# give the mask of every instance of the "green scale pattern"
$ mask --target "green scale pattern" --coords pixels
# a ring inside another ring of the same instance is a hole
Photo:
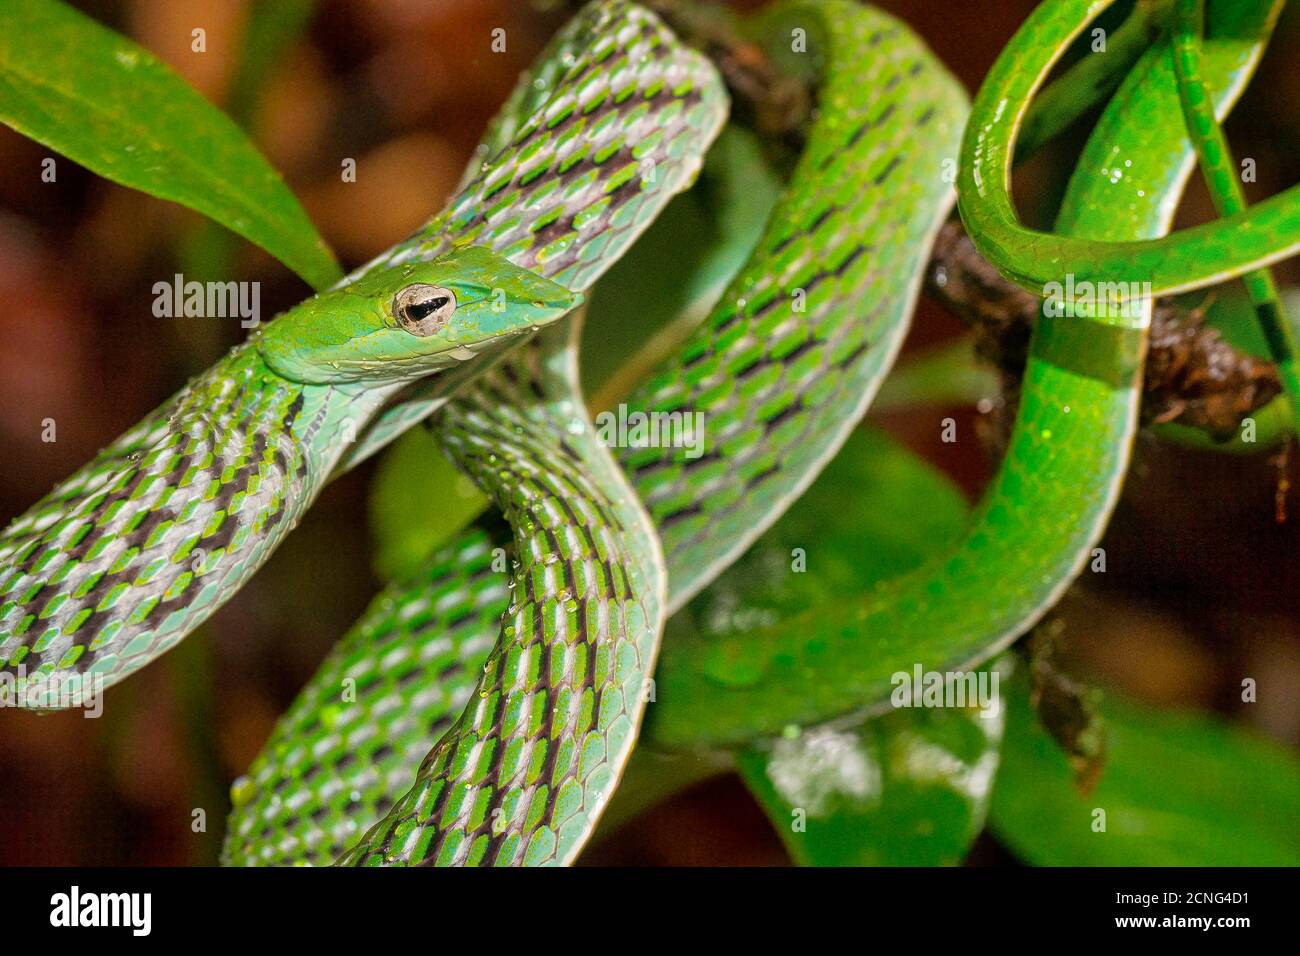
[[[930,239],[952,204],[951,182],[966,114],[965,93],[922,43],[900,22],[878,10],[843,0],[781,3],[754,26],[772,55],[794,60],[792,70],[816,64],[819,113],[789,187],[752,256],[705,322],[675,357],[627,400],[630,410],[703,413],[706,451],[690,460],[677,448],[620,449],[618,455],[659,528],[669,563],[673,610],[682,605],[770,526],[814,479],[865,411],[896,357],[909,324]],[[806,54],[790,53],[795,30],[807,41]]]
[[[587,126],[586,112],[596,117],[590,128],[599,133],[601,146],[589,152],[602,158],[601,177],[585,181],[581,190],[557,190],[556,179],[562,183],[574,174],[562,150],[551,163],[535,163],[536,176],[529,176],[529,187],[540,200],[510,196],[501,205],[502,215],[522,204],[553,203],[555,195],[577,196],[583,210],[590,194],[613,196],[615,201],[605,205],[597,217],[566,213],[537,216],[538,232],[546,233],[555,223],[578,232],[565,244],[563,255],[517,260],[572,288],[581,289],[617,258],[627,244],[641,232],[670,196],[690,184],[698,172],[703,153],[716,134],[725,116],[725,97],[712,66],[702,57],[680,46],[657,18],[635,5],[624,2],[592,4],[560,33],[544,55],[542,68],[523,78],[502,117],[487,134],[487,150],[495,149],[503,139],[512,138],[501,156],[513,156],[538,138],[538,129],[555,120],[554,139],[569,142],[561,130],[564,118]],[[601,781],[617,775],[630,750],[643,709],[639,697],[611,691],[622,698],[625,721],[619,721],[610,688],[594,682],[586,692],[600,696],[603,705],[590,711],[587,717],[609,722],[594,729],[603,739],[603,758],[594,759],[591,744],[577,752],[584,762],[581,767],[567,767],[553,754],[554,779],[546,782],[549,808],[540,820],[526,815],[516,818],[517,802],[505,808],[499,805],[507,796],[503,793],[491,809],[502,810],[485,823],[475,818],[472,806],[447,835],[420,824],[421,835],[412,839],[405,831],[398,841],[385,836],[386,846],[373,858],[388,862],[420,862],[428,852],[447,852],[459,862],[485,860],[488,844],[466,840],[468,823],[478,830],[495,825],[504,832],[486,834],[492,862],[522,862],[527,851],[529,862],[547,857],[565,861],[573,856],[613,785]],[[331,774],[321,774],[308,764],[297,762],[302,753],[292,743],[304,724],[312,724],[311,708],[304,707],[300,698],[268,746],[270,755],[259,760],[236,790],[238,806],[225,853],[228,862],[279,862],[302,859],[303,852],[309,853],[311,863],[332,860],[348,845],[341,836],[354,834],[356,828],[296,803],[291,807],[274,781],[283,768],[279,755],[290,754],[289,766],[298,773],[299,786],[309,790],[318,784],[351,796],[358,815],[392,803],[393,793],[380,795],[349,776],[343,792],[333,789]],[[602,648],[586,656],[590,662],[612,665],[613,670],[587,671],[585,680],[602,681],[611,675],[622,686],[629,666],[638,674],[648,670],[662,623],[662,598],[654,598],[655,582],[661,578],[658,544],[638,505],[622,503],[622,528],[581,524],[568,532],[563,540],[570,543],[573,535],[611,534],[618,539],[636,525],[635,547],[626,542],[613,552],[625,556],[611,564],[610,577],[618,567],[620,577],[646,585],[634,588],[628,605],[641,605],[632,622],[626,609],[609,605],[588,615],[589,621],[600,621],[612,614],[623,622],[603,623],[598,630]],[[548,338],[554,353],[546,362],[564,362],[565,373],[539,378],[535,347],[529,347],[486,382],[473,384],[464,400],[463,410],[480,409],[477,415],[447,410],[466,432],[459,440],[467,442],[476,428],[494,427],[487,417],[524,414],[524,403],[516,410],[501,404],[501,375],[516,374],[520,381],[537,382],[537,391],[511,392],[512,400],[540,406],[531,413],[541,416],[533,427],[539,432],[555,427],[554,415],[563,416],[566,442],[582,451],[581,467],[589,474],[603,474],[599,489],[607,497],[626,487],[604,450],[589,439],[579,440],[578,434],[586,425],[573,410],[581,407],[576,378],[575,358],[568,342]],[[406,396],[388,412],[388,422],[400,422],[395,431],[425,416],[434,406],[426,392]],[[463,640],[480,654],[472,663],[464,661],[464,672],[480,671],[490,640],[480,640],[483,631],[463,631],[449,635],[458,648]],[[498,482],[517,479],[519,472],[489,473],[472,457],[462,463],[481,478],[489,491],[499,493]],[[524,551],[523,569],[541,568],[539,582],[548,586],[553,582],[545,568],[554,552]],[[404,767],[406,782],[413,780],[412,764],[401,762],[410,751],[405,745],[383,752],[384,767],[392,763]],[[520,437],[512,430],[508,434],[493,432],[497,455]],[[440,715],[425,726],[434,726],[451,711],[445,702],[417,712],[420,718],[436,709]],[[571,466],[567,452],[560,458],[553,447],[546,454],[547,467]],[[575,817],[566,828],[564,815],[573,809],[572,786],[565,788],[566,780],[581,789]],[[329,666],[339,666],[342,661],[359,659],[350,656],[344,641]],[[272,823],[285,826],[285,833],[269,843],[260,836],[271,831]],[[416,737],[423,753],[438,737],[421,731]],[[531,701],[539,693],[562,692],[554,688],[534,688],[520,692]],[[412,253],[408,247],[384,258],[385,263],[399,262]],[[542,454],[543,446],[531,446],[520,449],[521,464],[530,452]],[[431,625],[426,635],[439,643],[445,636]],[[525,510],[514,514],[519,521],[527,523],[536,519]],[[525,845],[518,832],[526,826],[532,839]],[[635,557],[636,575],[629,575],[626,562]],[[431,761],[424,769],[440,774],[443,770]],[[331,734],[327,728],[316,731],[318,742]],[[620,165],[610,158],[625,155],[631,162]],[[375,821],[378,814],[361,817],[366,825]],[[504,602],[496,606],[495,620],[500,620]],[[515,119],[522,114],[533,118],[521,125]],[[580,566],[586,567],[586,561],[566,552]],[[365,696],[359,707],[369,707],[373,699]],[[642,563],[652,559],[657,563],[653,570]],[[384,596],[371,609],[385,607]],[[502,654],[511,637],[503,635]],[[461,552],[463,546],[457,545],[448,556]],[[365,642],[377,636],[378,629],[370,632]],[[593,259],[592,243],[601,253]],[[523,581],[534,580],[525,569]],[[299,730],[291,730],[293,720],[299,722]],[[348,764],[352,770],[363,770],[355,763]],[[598,89],[597,76],[607,88]],[[613,241],[605,241],[605,234],[613,234]],[[336,685],[324,693],[336,694]],[[302,782],[310,774],[313,784]],[[618,652],[609,658],[609,647]],[[508,227],[501,235],[510,236]]]
[[[435,424],[444,447],[494,499],[514,532],[516,563],[500,638],[485,662],[475,698],[420,766],[415,785],[342,862],[365,864],[499,865],[569,863],[583,845],[630,755],[648,696],[647,682],[663,624],[666,578],[655,532],[635,495],[592,432],[577,388],[576,342],[569,348],[570,328],[549,329],[492,373],[466,398],[453,402]]]
[[[268,370],[251,344],[243,344],[0,533],[0,667],[17,675],[22,702],[33,707],[63,706],[52,682],[31,681],[28,675],[91,675],[107,687],[148,663],[191,632],[259,568],[314,499],[322,485],[446,402],[453,388],[491,363],[491,355],[466,362],[456,372],[429,377],[451,383],[425,402],[403,402],[410,386],[343,387],[300,385]],[[362,275],[436,257],[457,244],[480,243],[577,291],[589,286],[629,246],[668,200],[697,174],[700,147],[725,98],[707,60],[676,46],[658,19],[624,0],[589,7],[557,40],[560,66],[537,78],[555,83],[554,89],[533,87],[515,102],[530,106],[526,120],[493,130],[494,160],[479,164],[450,205],[413,236],[340,282],[338,289]],[[260,461],[255,475],[242,465],[246,458]],[[183,436],[199,436],[186,456]],[[202,562],[193,560],[192,548],[203,548]]]
[[[653,506],[668,553],[669,609],[677,607],[723,565],[716,555],[735,554],[779,516],[841,444],[891,363],[910,316],[931,234],[952,204],[942,159],[955,159],[965,113],[965,95],[914,35],[888,15],[842,0],[783,4],[759,26],[772,47],[789,49],[792,28],[804,27],[822,85],[822,107],[809,135],[808,149],[752,260],[679,356],[629,402],[630,409],[705,411],[707,454],[688,466],[680,450],[617,449],[639,495]],[[387,750],[376,768],[338,764],[347,747],[338,735],[308,717],[326,695],[336,699],[338,663],[363,656],[374,643],[419,645],[447,634],[428,622],[417,632],[383,611],[423,587],[424,573],[390,587],[346,636],[284,718],[239,792],[224,860],[229,863],[327,863],[348,848],[338,834],[355,832],[356,825],[318,812],[310,796],[291,815],[283,809],[290,795],[302,796],[305,776],[342,782],[364,827],[393,796],[379,782],[416,776],[415,746]],[[422,708],[410,688],[428,685],[414,680],[404,691],[376,682],[373,694],[348,707],[419,713],[413,727],[444,720],[447,713],[426,696]],[[457,655],[465,672],[484,666],[482,635],[458,630]],[[306,731],[323,764],[285,759],[280,754],[306,752],[294,738]],[[691,500],[689,487],[697,482],[700,509],[665,525],[661,519]],[[432,557],[431,567],[444,567],[476,532]],[[742,514],[733,507],[739,493],[754,495],[755,507]],[[846,196],[839,195],[850,176],[866,182]],[[807,292],[805,312],[795,311],[795,289]],[[435,684],[442,672],[430,666],[424,679]],[[873,82],[862,82],[852,71],[866,71]],[[918,122],[927,135],[911,137]]]
[[[179,640],[197,618],[222,603],[267,555],[313,495],[320,447],[306,437],[331,421],[332,390],[304,388],[270,373],[253,350],[239,350],[101,453],[88,466],[57,487],[0,535],[0,669],[14,674],[29,706],[67,706],[126,675]]]
[[[237,814],[225,850],[227,861],[249,862],[261,855],[274,860],[328,864],[361,837],[365,826],[383,817],[409,785],[431,742],[442,737],[473,694],[509,596],[504,543],[481,531],[440,550],[399,595],[386,591],[365,611],[365,632],[349,645],[340,644],[280,723],[261,760],[293,772],[298,786],[291,792],[260,791],[269,795],[259,814]],[[236,781],[231,794],[236,807],[250,805],[259,795],[257,771]]]
[[[702,628],[688,641],[669,644],[657,676],[660,693],[680,705],[657,710],[652,739],[676,747],[730,744],[816,722],[838,713],[863,715],[888,710],[892,674],[922,661],[927,670],[965,671],[979,665],[1032,627],[1088,564],[1120,493],[1134,439],[1150,301],[1139,309],[1039,318],[1031,344],[1018,415],[1004,458],[962,538],[921,569],[886,581],[860,597],[770,626],[718,634]],[[1065,248],[1084,242],[1146,251],[1161,263],[1166,233],[1195,157],[1182,122],[1168,41],[1150,48],[1116,91],[1077,166],[1051,239]],[[1008,196],[1011,149],[1026,103],[1055,61],[1104,5],[1083,0],[1053,0],[1037,9],[980,90],[966,135],[958,188],[964,219],[988,218],[986,191]],[[1274,18],[1275,2],[1219,6],[1205,50],[1205,73],[1225,114],[1249,80]],[[1004,263],[990,237],[970,232],[990,260],[1017,274],[1034,255],[1054,256],[1055,247],[1022,246]],[[1217,277],[1205,274],[1184,281],[1212,284]]]
[[[573,291],[585,291],[615,262],[659,213],[667,199],[693,180],[726,100],[714,68],[706,59],[682,47],[656,16],[627,0],[604,0],[585,7],[548,45],[537,67],[524,76],[479,145],[478,156],[493,158],[471,165],[458,200],[420,232],[370,264],[388,265],[440,253],[445,233],[494,248],[522,267],[533,269]],[[398,394],[346,458],[344,466],[350,468],[441,407],[464,383],[482,374],[493,358],[467,362],[457,373],[426,380]]]

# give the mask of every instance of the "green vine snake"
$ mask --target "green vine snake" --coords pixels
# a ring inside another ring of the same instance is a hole
[[[727,109],[717,74],[652,15],[626,0],[593,2],[551,44],[491,128],[459,194],[424,229],[333,289],[278,318],[17,520],[0,538],[0,666],[27,675],[85,674],[112,684],[173,646],[255,572],[329,479],[419,420],[495,502],[506,522],[475,527],[377,598],[292,706],[248,775],[235,785],[227,863],[532,864],[571,862],[593,831],[639,735],[664,748],[729,747],[809,723],[860,718],[886,705],[893,671],[980,665],[1035,623],[1079,572],[1117,500],[1133,439],[1150,295],[1192,289],[1262,269],[1300,248],[1300,203],[1292,190],[1249,209],[1229,198],[1223,220],[1163,239],[1185,180],[1249,78],[1281,4],[1215,4],[1200,40],[1191,10],[1135,60],[1092,134],[1050,235],[1021,226],[1009,197],[1010,158],[1029,103],[1056,61],[1110,0],[1046,0],[1006,48],[969,111],[961,88],[901,22],[851,0],[786,0],[750,24],[771,55],[815,77],[819,102],[802,157],[751,258],[686,345],[627,400],[638,411],[704,413],[706,454],[690,460],[677,448],[604,448],[582,407],[574,344],[580,299],[674,194],[690,185]],[[1036,328],[1012,443],[964,538],[932,563],[818,614],[745,628],[726,618],[658,648],[666,621],[781,515],[845,441],[891,366],[909,322],[931,238],[954,200],[944,169],[959,157],[959,209],[981,251],[1006,274],[1037,293],[1070,279],[1144,289],[1099,308],[1044,315]],[[1203,123],[1195,147],[1182,126],[1183,106]],[[1174,47],[1197,54],[1191,70],[1174,71]],[[1209,126],[1192,99],[1208,90]],[[30,706],[57,705],[33,691]]]

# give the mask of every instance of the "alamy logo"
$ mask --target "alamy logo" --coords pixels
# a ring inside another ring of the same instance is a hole
[[[185,281],[183,275],[177,273],[172,283],[159,281],[151,288],[154,294],[153,315],[160,318],[198,317],[203,318],[240,318],[241,328],[256,328],[260,321],[260,282],[211,282]]]
[[[595,424],[599,440],[608,447],[633,448],[684,448],[686,459],[698,459],[703,453],[705,428],[703,412],[628,412],[626,404],[620,404],[615,411],[603,411],[596,415]]]
[[[1067,274],[1064,283],[1052,281],[1045,284],[1043,290],[1043,314],[1050,318],[1059,318],[1067,315],[1077,317],[1091,317],[1097,315],[1104,309],[1107,316],[1133,319],[1140,318],[1144,304],[1152,299],[1152,284],[1148,282],[1093,282],[1087,279],[1077,283],[1073,274]]]
[[[56,927],[130,927],[136,937],[147,936],[151,933],[151,893],[82,893],[77,885],[73,885],[69,893],[56,893],[51,898],[50,925]]]
[[[103,714],[102,694],[104,687],[103,674],[59,673],[43,673],[39,671],[28,674],[25,666],[20,664],[15,671],[0,671],[0,709],[16,707],[69,709],[82,708],[86,718],[97,718]]]
[[[978,707],[981,719],[996,717],[1000,712],[999,682],[1001,674],[995,669],[986,671],[950,672],[925,671],[918,662],[911,672],[902,671],[894,673],[890,679],[895,688],[891,694],[891,704],[896,708],[963,708]]]

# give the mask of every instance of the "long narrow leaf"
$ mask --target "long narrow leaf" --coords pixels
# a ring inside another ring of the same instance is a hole
[[[265,249],[319,290],[340,278],[339,265],[290,190],[236,124],[143,48],[56,0],[6,0],[0,6],[0,121],[110,180],[195,209]]]
[[[1300,861],[1300,761],[1288,750],[1206,714],[1170,712],[1138,705],[1108,691],[1101,708],[1107,727],[1107,762],[1096,789],[1087,795],[1077,790],[1067,759],[1035,719],[1023,679],[1018,681],[1010,695],[1002,765],[997,778],[990,817],[991,828],[1018,856],[1035,865],[1179,866],[1299,865]]]

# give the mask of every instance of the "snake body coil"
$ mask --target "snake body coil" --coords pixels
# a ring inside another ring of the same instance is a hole
[[[808,148],[749,263],[678,355],[628,400],[629,407],[650,413],[701,412],[710,452],[687,460],[681,448],[618,449],[618,456],[666,544],[670,610],[679,606],[779,516],[844,440],[894,359],[911,314],[930,237],[953,200],[941,160],[955,160],[965,103],[958,87],[902,23],[845,0],[782,4],[758,26],[769,47],[789,49],[793,30],[803,30],[823,82],[824,111],[810,131]],[[289,712],[241,787],[226,852],[228,862],[330,862],[378,812],[388,811],[385,821],[365,838],[371,857],[354,850],[349,861],[440,862],[432,848],[393,854],[393,834],[412,816],[412,804],[429,800],[431,768],[418,762],[456,708],[469,703],[461,720],[484,718],[472,685],[491,644],[485,630],[507,602],[481,567],[459,579],[448,571],[460,555],[482,555],[489,542],[476,530],[432,557],[428,570],[387,590],[343,640]],[[319,720],[331,686],[364,671],[367,690],[330,725]],[[386,714],[401,714],[403,732],[365,743],[348,739]],[[372,665],[383,648],[399,648],[401,677]],[[396,781],[420,780],[393,811]],[[481,415],[509,406],[498,397],[479,406]],[[838,184],[864,181],[868,186],[844,195]],[[498,678],[491,666],[482,688]]]
[[[1300,249],[1300,194],[1293,190],[1246,210],[1237,189],[1218,183],[1224,220],[1165,237],[1197,152],[1220,182],[1229,168],[1218,123],[1250,79],[1282,0],[1214,5],[1203,38],[1198,0],[1180,0],[1175,32],[1161,34],[1157,0],[1140,3],[1123,41],[1125,75],[1083,153],[1052,234],[1023,227],[1009,197],[1012,152],[1033,95],[1071,42],[1113,0],[1046,0],[1006,48],[970,110],[961,89],[904,24],[851,0],[784,0],[749,24],[769,55],[813,81],[819,98],[804,153],[750,258],[685,346],[627,399],[638,413],[700,416],[705,453],[669,447],[605,448],[588,420],[578,379],[576,305],[673,196],[690,185],[725,118],[726,98],[714,68],[631,0],[596,0],[559,33],[491,126],[456,198],[421,230],[326,293],[282,315],[0,534],[0,668],[53,682],[26,704],[58,707],[57,679],[75,674],[116,682],[187,635],[259,567],[327,481],[429,416],[434,437],[493,500],[506,522],[472,528],[379,596],[292,705],[246,777],[237,782],[224,861],[243,864],[518,865],[570,863],[590,837],[645,724],[649,744],[670,748],[730,748],[825,721],[855,722],[886,705],[896,671],[966,669],[984,663],[1039,619],[1085,565],[1119,496],[1135,430],[1151,295],[1198,288],[1247,272],[1266,327],[1277,308],[1263,267]],[[894,361],[908,326],[932,237],[954,200],[950,174],[960,154],[959,207],[975,243],[1000,270],[1034,292],[1103,282],[1120,293],[1113,301],[1068,302],[1036,323],[1011,444],[964,537],[931,562],[861,595],[778,622],[738,620],[706,586],[787,509],[845,442]],[[1116,82],[1109,66],[1086,89],[1051,98],[1071,109]],[[1295,389],[1288,337],[1279,325],[1271,341]],[[694,626],[677,634],[665,620],[689,602]],[[1033,136],[1064,125],[1062,116],[1037,117]]]

